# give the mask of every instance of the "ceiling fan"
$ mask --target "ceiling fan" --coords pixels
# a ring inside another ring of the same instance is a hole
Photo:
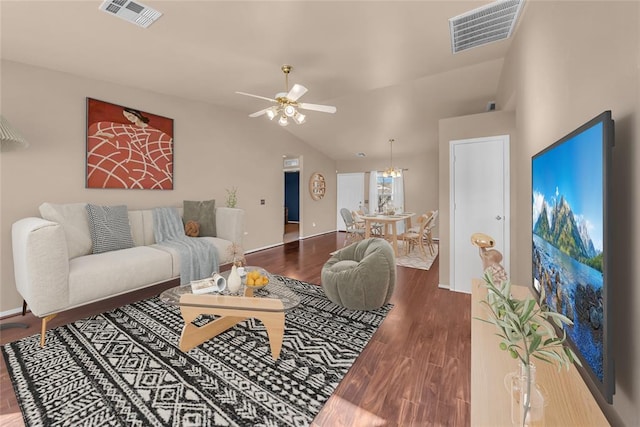
[[[290,65],[283,65],[281,68],[285,76],[285,92],[280,92],[275,95],[275,99],[247,93],[243,92],[235,92],[239,94],[265,100],[276,104],[278,104],[258,111],[249,115],[249,117],[257,117],[266,114],[270,121],[279,116],[278,123],[282,126],[287,126],[290,118],[298,124],[304,123],[306,116],[298,111],[298,109],[310,110],[331,113],[336,113],[336,107],[332,106],[297,102],[309,89],[299,84],[294,84],[290,91],[288,81],[288,76],[293,67]]]

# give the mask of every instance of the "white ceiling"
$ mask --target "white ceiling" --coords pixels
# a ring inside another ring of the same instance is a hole
[[[352,159],[361,151],[374,158],[388,156],[388,138],[395,138],[394,155],[408,155],[437,149],[438,119],[484,112],[488,102],[494,100],[503,62],[510,40],[502,41],[453,55],[450,46],[448,19],[491,2],[485,1],[205,1],[141,1],[165,14],[147,30],[98,10],[101,1],[11,1],[1,0],[1,58],[236,109],[248,114],[269,106],[268,102],[235,94],[240,91],[271,97],[284,90],[284,76],[280,68],[284,63],[293,65],[289,84],[300,83],[310,90],[300,101],[337,106],[337,114],[308,111],[306,124],[283,128],[335,159]],[[264,116],[246,120],[261,120],[264,126],[279,126]]]

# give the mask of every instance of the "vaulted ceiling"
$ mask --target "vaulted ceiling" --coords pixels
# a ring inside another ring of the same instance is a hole
[[[368,157],[387,157],[388,139],[395,138],[394,154],[400,156],[437,150],[438,119],[484,112],[489,101],[494,101],[503,61],[511,40],[500,41],[456,54],[451,53],[448,19],[490,2],[486,1],[184,1],[142,1],[164,15],[147,30],[98,10],[101,1],[49,1],[0,1],[1,58],[231,108],[248,114],[270,106],[266,101],[234,94],[240,91],[271,97],[284,90],[283,64],[293,64],[289,82],[302,84],[309,89],[302,102],[336,105],[337,114],[308,111],[306,124],[283,127],[281,132],[290,132],[334,159],[353,159],[356,152],[365,152]],[[246,120],[260,120],[265,127],[278,125],[264,117],[250,118]]]

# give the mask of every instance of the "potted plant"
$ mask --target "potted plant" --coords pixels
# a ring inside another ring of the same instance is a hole
[[[227,207],[231,208],[235,208],[237,204],[237,187],[233,187],[230,189],[225,189],[227,193],[226,204]]]
[[[492,275],[487,273],[484,277],[484,285],[487,290],[487,297],[480,303],[488,308],[489,318],[480,320],[495,325],[499,331],[495,334],[501,338],[499,345],[501,349],[506,351],[521,363],[522,386],[521,394],[521,419],[517,421],[521,426],[529,425],[532,419],[531,408],[531,396],[535,394],[532,371],[532,364],[534,358],[552,364],[557,363],[559,369],[563,367],[569,368],[572,363],[581,364],[570,347],[566,346],[566,333],[564,326],[573,324],[572,320],[561,314],[550,310],[545,300],[544,288],[542,289],[540,299],[537,303],[530,295],[523,300],[512,297],[511,292],[511,284],[509,280],[504,280],[498,284],[494,283]],[[562,332],[561,336],[557,335],[552,325],[556,325]],[[514,416],[512,411],[512,421]]]

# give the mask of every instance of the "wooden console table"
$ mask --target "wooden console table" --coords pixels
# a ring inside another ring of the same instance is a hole
[[[497,330],[494,325],[482,322],[475,318],[486,318],[485,308],[479,303],[486,296],[486,290],[479,279],[475,279],[472,284],[471,359],[471,426],[511,426],[510,399],[504,385],[504,378],[508,373],[516,370],[517,362],[498,346],[500,340],[495,334]],[[548,394],[548,403],[545,409],[545,426],[609,426],[608,422],[576,368],[572,365],[568,371],[564,368],[559,372],[556,366],[541,361],[536,363],[536,382],[542,384]],[[525,298],[530,291],[527,287],[513,286],[512,293],[516,298]]]

